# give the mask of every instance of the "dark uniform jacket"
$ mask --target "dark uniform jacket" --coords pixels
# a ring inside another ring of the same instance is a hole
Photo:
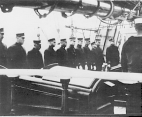
[[[17,43],[13,45],[8,48],[8,68],[17,69],[23,69],[27,67],[26,58],[26,53],[25,49],[20,45],[22,44]]]
[[[0,44],[0,65],[5,66],[3,67],[7,67],[7,48],[1,41]]]
[[[81,65],[83,68],[84,70],[85,68],[85,56],[83,48],[82,49],[81,45],[77,45],[76,51],[77,59],[77,65]]]
[[[48,46],[50,47],[44,51],[44,65],[46,66],[50,64],[56,63],[57,62],[56,59],[56,53],[52,46]]]
[[[34,48],[32,50],[28,52],[27,56],[28,66],[30,69],[40,69],[44,67],[43,62],[42,54],[41,53],[38,49]]]
[[[112,45],[108,47],[106,51],[106,62],[109,63],[109,61],[111,66],[115,66],[119,64],[119,58],[120,60],[119,55],[118,47],[114,45]]]
[[[131,36],[124,44],[122,49],[121,58],[121,64],[123,72],[131,72],[142,73],[142,37],[137,37]]]
[[[101,48],[99,47],[96,48],[91,50],[91,62],[94,63],[95,61],[96,69],[97,71],[101,71],[102,69],[102,65],[105,61],[104,62],[103,52]]]
[[[75,68],[76,66],[76,51],[73,45],[70,45],[70,46],[67,50],[68,63],[68,67],[72,67]]]
[[[57,57],[57,61],[60,66],[67,66],[67,52],[64,46],[62,46],[56,51]]]
[[[90,57],[91,51],[88,46],[85,45],[85,47],[83,47],[85,59],[86,64],[87,62],[88,70],[91,70],[91,58]]]
[[[96,59],[97,54],[94,48],[90,51],[91,54],[90,55],[91,65],[95,65],[96,61],[97,57]]]

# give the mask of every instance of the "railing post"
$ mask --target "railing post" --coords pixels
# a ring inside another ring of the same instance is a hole
[[[61,109],[63,114],[67,114],[69,110],[68,105],[68,87],[70,80],[71,79],[60,79],[60,81],[62,84],[62,89],[63,87],[62,94],[62,102]]]

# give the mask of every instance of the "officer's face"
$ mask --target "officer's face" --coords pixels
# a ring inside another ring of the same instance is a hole
[[[70,40],[70,45],[73,45],[74,46],[76,41],[74,40]]]
[[[78,42],[79,45],[82,45],[83,43],[82,39],[81,41],[80,39]]]
[[[61,45],[66,47],[67,45],[67,41],[63,41],[62,43],[61,41]]]
[[[93,49],[97,48],[97,46],[98,45],[95,44],[91,45]]]
[[[21,44],[22,45],[23,45],[25,37],[17,37],[17,42]]]
[[[64,45],[67,46],[67,41],[64,41]]]
[[[4,33],[0,33],[0,40],[1,42],[4,37]]]
[[[52,46],[55,47],[56,43],[55,39],[54,41],[51,42]]]
[[[97,41],[96,44],[98,46],[100,46],[100,41]]]
[[[39,50],[41,49],[41,44],[39,42],[38,44],[34,43],[35,48]]]
[[[84,44],[89,45],[90,44],[90,40],[84,42],[86,43]]]

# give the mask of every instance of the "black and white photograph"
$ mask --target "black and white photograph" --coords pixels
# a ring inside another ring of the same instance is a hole
[[[142,35],[142,0],[0,0],[0,116],[142,116]]]

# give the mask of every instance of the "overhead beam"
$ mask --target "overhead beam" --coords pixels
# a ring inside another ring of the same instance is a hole
[[[71,13],[72,11],[73,13],[74,9],[76,14],[81,14],[85,15],[92,14],[95,16],[103,17],[106,18],[110,13],[112,17],[117,17],[119,16],[123,14],[121,13],[129,13],[131,9],[123,8],[121,6],[117,6],[114,4],[109,4],[114,2],[107,1],[109,2],[105,2],[103,1],[97,2],[97,0],[82,0],[82,5],[77,8],[77,6],[81,0],[1,0],[0,3],[0,5],[11,5],[11,4],[18,7],[23,7],[45,9],[49,10],[51,7],[49,6],[53,6],[56,2],[58,2],[54,10],[56,11],[63,12]],[[99,2],[99,6],[98,8],[98,4]]]

